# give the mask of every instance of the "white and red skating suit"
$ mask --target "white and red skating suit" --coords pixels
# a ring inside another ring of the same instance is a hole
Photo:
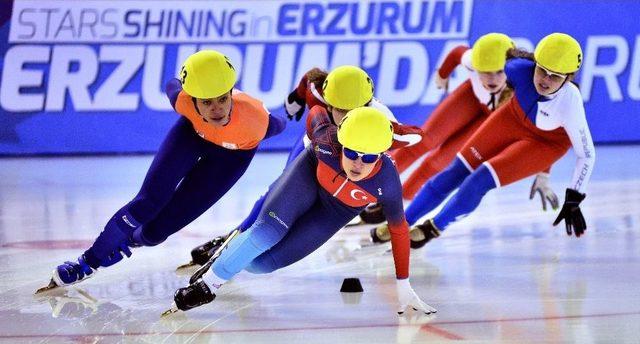
[[[583,192],[592,172],[595,161],[595,150],[586,118],[582,97],[577,86],[568,81],[556,92],[549,96],[539,96],[532,81],[536,62],[525,59],[518,58],[508,61],[505,70],[509,82],[515,90],[515,95],[504,107],[494,113],[472,136],[459,153],[469,168],[474,169],[486,160],[495,172],[494,178],[498,186],[504,186],[541,171],[563,156],[569,147],[573,147],[577,159],[570,188]]]

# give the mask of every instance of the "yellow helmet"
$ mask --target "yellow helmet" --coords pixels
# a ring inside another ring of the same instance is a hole
[[[366,105],[373,98],[373,84],[371,79],[364,70],[354,66],[347,66],[337,67],[329,73],[326,78],[323,85],[323,96],[327,103],[332,106],[340,109],[349,110]]]
[[[572,37],[563,33],[552,33],[541,40],[537,45],[534,52],[534,57],[537,63],[548,70],[558,73],[567,74],[574,73],[580,68],[582,60],[582,51],[579,43]]]
[[[393,138],[393,129],[390,120],[380,111],[371,107],[359,107],[349,111],[342,120],[338,127],[338,140],[341,145],[355,151],[368,154],[377,154],[386,151],[391,147]]]
[[[515,48],[515,44],[507,35],[499,33],[490,33],[480,37],[474,44],[471,53],[472,65],[475,70],[479,72],[496,72],[504,69],[504,67],[506,60],[506,54],[509,49]]]
[[[189,56],[184,63],[178,76],[182,84],[183,90],[192,97],[203,99],[207,99],[219,97],[232,89],[236,82],[236,73],[234,67],[226,56],[214,50],[204,50],[195,53]]]

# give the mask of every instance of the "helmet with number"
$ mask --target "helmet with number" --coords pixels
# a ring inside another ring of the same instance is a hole
[[[359,107],[349,111],[338,126],[338,141],[345,147],[358,152],[369,154],[377,154],[386,151],[391,147],[393,138],[393,129],[390,120],[380,111],[371,107]]]
[[[204,50],[195,53],[189,56],[184,63],[180,72],[179,77],[184,91],[191,96],[196,98],[205,99],[216,98],[230,91],[236,83],[236,73],[234,67],[226,56],[214,50]]]
[[[323,97],[328,104],[339,109],[349,110],[366,105],[373,98],[373,84],[371,79],[364,70],[354,66],[341,66],[331,71],[327,76],[323,85]]]
[[[499,33],[490,33],[480,37],[473,46],[471,54],[472,65],[475,70],[479,72],[496,72],[504,69],[504,67],[506,60],[506,55],[508,50],[516,46],[509,36]]]
[[[548,70],[558,73],[567,74],[574,73],[580,68],[582,60],[582,51],[579,43],[572,37],[563,33],[552,33],[541,40],[537,45],[534,52],[534,57],[537,63]]]

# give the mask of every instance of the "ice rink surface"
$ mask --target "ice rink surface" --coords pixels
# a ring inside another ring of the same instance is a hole
[[[112,267],[99,270],[96,276],[80,284],[37,297],[32,292],[47,283],[53,268],[64,261],[76,259],[90,244],[113,213],[137,192],[152,156],[41,158],[0,158],[0,343],[106,342],[181,343],[373,343],[446,342],[450,341],[532,343],[570,342],[579,343],[640,343],[640,146],[599,146],[596,167],[582,207],[589,227],[584,237],[568,237],[563,227],[552,228],[556,212],[542,212],[539,200],[528,201],[530,179],[489,193],[475,213],[448,228],[442,236],[421,249],[412,251],[411,280],[416,292],[439,312],[434,317],[412,313],[397,317],[393,261],[388,245],[372,246],[368,240],[368,226],[343,229],[322,248],[300,262],[270,275],[254,275],[244,272],[222,289],[214,303],[161,320],[160,313],[170,305],[174,291],[187,283],[188,275],[175,273],[175,266],[188,261],[191,248],[214,236],[224,234],[240,222],[264,188],[281,173],[286,154],[258,154],[244,177],[223,199],[198,220],[159,246],[135,249],[132,257]],[[574,157],[572,151],[553,167],[551,181],[561,200],[573,169]],[[360,277],[365,291],[360,294],[340,294],[339,289],[343,278]]]

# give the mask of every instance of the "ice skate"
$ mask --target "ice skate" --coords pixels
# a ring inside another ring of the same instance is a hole
[[[92,268],[86,261],[84,255],[79,257],[77,262],[73,262],[67,261],[63,264],[57,266],[53,272],[52,277],[48,285],[36,290],[35,294],[39,294],[57,288],[75,284],[94,276],[97,271],[97,269]]]
[[[174,295],[174,303],[170,309],[162,313],[161,318],[179,311],[186,311],[203,305],[211,302],[217,297],[210,289],[202,279],[196,280],[196,282],[177,290]]]
[[[432,219],[428,219],[423,224],[412,227],[410,232],[411,244],[411,248],[417,249],[422,247],[431,240],[440,236],[441,232],[435,225]]]
[[[222,244],[226,239],[228,235],[224,236],[219,236],[201,245],[197,246],[191,250],[191,256],[192,260],[188,263],[180,265],[176,269],[178,272],[182,270],[190,268],[196,266],[201,266],[207,263],[214,253]]]
[[[202,280],[202,276],[210,269],[212,265],[222,252],[236,236],[241,233],[239,229],[236,229],[230,233],[224,241],[215,251],[208,261],[195,272],[190,279],[189,286],[177,290],[174,296],[174,302],[171,308],[162,313],[160,317],[164,317],[182,310],[184,311],[211,302],[215,298],[215,294],[211,293],[206,283]]]

